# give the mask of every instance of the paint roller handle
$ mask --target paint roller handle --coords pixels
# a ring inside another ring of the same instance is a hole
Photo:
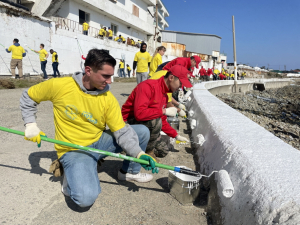
[[[190,170],[178,167],[175,167],[174,170],[176,172],[182,173],[188,175],[199,177],[200,177],[202,176],[200,172]]]

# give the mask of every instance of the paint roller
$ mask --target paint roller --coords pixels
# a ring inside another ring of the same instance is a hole
[[[234,192],[234,188],[229,175],[227,171],[225,170],[220,170],[218,173],[217,180],[218,180],[217,184],[219,192],[226,198],[231,198],[233,196]]]
[[[74,36],[74,37],[77,41],[79,47],[81,51],[82,56],[80,57],[85,60],[85,58],[84,58],[82,49],[77,37],[78,36]]]

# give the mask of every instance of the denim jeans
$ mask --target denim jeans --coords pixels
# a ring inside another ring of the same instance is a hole
[[[120,67],[120,77],[124,76],[125,79],[126,76],[125,75],[124,68],[121,69]],[[122,76],[122,74],[123,74],[123,75]]]
[[[101,189],[97,171],[97,161],[102,158],[104,158],[107,156],[97,153],[93,152],[89,152],[82,150],[74,150],[66,153],[59,159],[63,166],[68,185],[67,188],[69,194],[71,198],[75,203],[81,207],[91,206],[101,192]],[[119,153],[123,150],[116,142],[115,138],[113,136],[112,132],[108,131],[104,131],[99,140],[88,147],[107,151],[115,153]],[[139,145],[143,151],[145,151],[149,140],[150,136],[148,128],[143,125],[132,125],[131,127],[134,129],[138,136],[139,140]],[[140,164],[131,161],[123,160],[122,170],[132,174],[136,174],[140,172],[141,166]]]
[[[44,77],[42,78],[47,79],[48,77],[46,72],[46,68],[47,60],[43,61],[41,61],[41,70],[43,71]]]
[[[56,62],[54,62],[52,63],[53,71],[53,77],[56,77],[56,72],[58,75],[59,77],[60,75],[60,74],[58,70],[58,64],[60,63]]]
[[[117,42],[122,42],[122,39],[118,39]]]
[[[108,37],[108,39],[112,40],[112,37]]]
[[[84,35],[88,35],[88,30],[84,31],[83,32]]]
[[[130,77],[131,70],[127,70],[128,75],[129,79]]]

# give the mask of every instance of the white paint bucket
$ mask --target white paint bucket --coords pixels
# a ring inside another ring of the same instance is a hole
[[[192,176],[184,174],[169,170],[169,174],[168,181],[170,190],[170,194],[183,205],[189,205],[193,204],[193,203],[198,196],[200,192],[200,182],[201,176],[199,177]],[[191,170],[190,168],[183,166],[176,166],[178,167],[187,169]]]

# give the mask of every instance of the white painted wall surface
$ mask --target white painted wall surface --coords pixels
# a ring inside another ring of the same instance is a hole
[[[3,26],[0,26],[0,43],[7,47],[11,45],[14,38],[18,38],[22,47],[25,44],[38,51],[40,43],[45,43],[45,48],[48,52],[51,48],[57,51],[59,59],[59,71],[68,74],[82,70],[84,61],[82,60],[79,46],[74,36],[77,36],[79,42],[85,56],[91,48],[105,49],[109,50],[111,55],[116,58],[117,62],[115,73],[117,75],[119,60],[124,53],[125,57],[125,63],[128,63],[132,68],[133,61],[135,54],[140,49],[134,47],[106,39],[104,40],[94,38],[64,30],[58,29],[55,32],[55,27],[53,22],[51,23],[27,17],[20,17],[8,16],[1,9],[0,22]],[[23,58],[23,73],[37,74],[41,74],[39,56],[35,53],[29,50],[26,57]],[[6,75],[10,74],[9,70],[10,68],[11,54],[6,53],[5,49],[0,46],[0,75]],[[53,74],[51,56],[50,54],[46,68],[48,75]],[[19,27],[19,29],[11,29],[12,26]],[[10,31],[8,35],[7,31]]]
[[[79,10],[82,10],[90,14],[90,20],[89,25],[92,27],[99,29],[104,26],[109,28],[113,24],[118,26],[118,33],[117,35],[121,34],[123,37],[128,38],[126,37],[133,38],[135,41],[140,40],[147,41],[147,35],[144,33],[133,28],[127,29],[128,25],[127,25],[123,23],[94,10],[90,7],[87,7],[82,4],[79,4],[78,2],[67,0],[62,7],[58,12],[58,16],[67,18],[71,20],[75,21],[79,23]]]
[[[232,198],[226,199],[219,192],[219,199],[222,207],[221,216],[225,225],[242,224],[283,224],[287,225],[292,224],[300,224],[300,189],[299,185],[300,181],[300,152],[284,142],[257,124],[224,103],[211,94],[205,87],[213,87],[226,84],[235,81],[212,81],[194,85],[194,88],[191,102],[187,103],[187,109],[192,109],[195,113],[192,118],[197,120],[197,125],[192,133],[193,139],[198,134],[203,134],[206,140],[202,147],[198,147],[197,152],[201,173],[208,174],[214,170],[219,170],[223,169],[227,170],[234,185],[235,193]],[[250,82],[245,80],[237,83],[245,83]],[[267,82],[270,80],[265,80],[262,82]]]

